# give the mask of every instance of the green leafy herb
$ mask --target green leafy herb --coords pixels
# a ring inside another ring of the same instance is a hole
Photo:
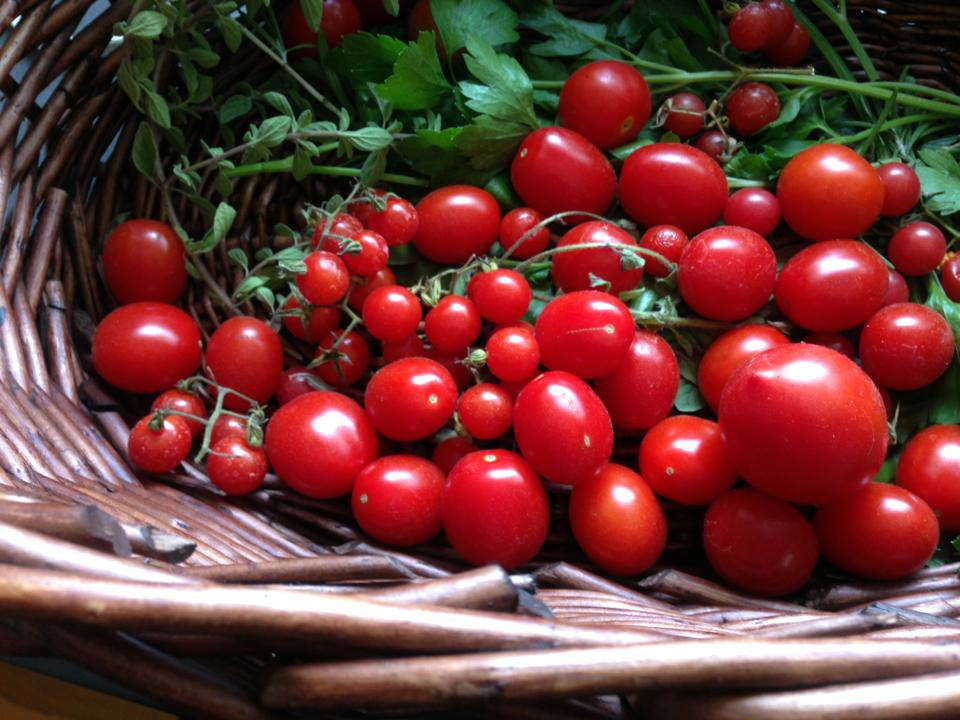
[[[917,165],[917,170],[927,207],[934,212],[949,216],[960,211],[960,165],[948,150],[941,148],[920,150],[919,156],[922,163]]]
[[[430,0],[431,12],[439,30],[448,57],[452,58],[456,52],[465,47],[469,47],[469,37],[479,38],[494,46],[516,42],[519,37],[517,31],[519,20],[515,12],[502,0]]]
[[[520,16],[522,25],[543,35],[548,38],[527,48],[531,54],[547,57],[562,57],[579,56],[592,50],[605,39],[607,30],[605,25],[570,19],[558,11],[551,2],[533,2]]]
[[[380,97],[393,103],[395,107],[404,110],[423,110],[435,107],[450,91],[451,87],[443,75],[432,33],[421,33],[417,41],[411,43],[399,54],[393,68],[393,72],[384,83],[376,86],[376,92]]]

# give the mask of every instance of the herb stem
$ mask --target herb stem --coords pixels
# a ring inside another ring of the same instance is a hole
[[[244,177],[264,173],[288,173],[293,171],[293,155],[286,158],[243,165],[222,170],[226,177]],[[307,174],[332,176],[337,177],[360,177],[363,171],[359,168],[355,168],[325,165],[312,165]],[[429,183],[426,179],[391,173],[382,174],[382,181],[417,187],[429,187]]]

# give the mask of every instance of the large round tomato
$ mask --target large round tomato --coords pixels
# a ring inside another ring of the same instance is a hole
[[[170,304],[143,302],[123,306],[113,311],[100,322],[94,335],[92,351],[94,366],[98,374],[115,387],[135,393],[158,393],[171,387],[197,370],[201,360],[201,338],[199,328],[188,314]]]
[[[369,381],[365,392],[364,405],[377,430],[386,437],[401,441],[411,441],[425,438],[440,429],[453,415],[457,398],[457,386],[449,371],[439,363],[426,357],[406,357],[384,366]]]
[[[467,561],[476,565],[495,563],[510,568],[531,560],[541,548],[548,530],[549,512],[546,493],[540,480],[530,463],[508,450],[492,449],[470,453],[457,462],[448,475],[441,501],[441,513],[444,530],[455,551]]]
[[[548,127],[533,131],[522,142],[511,164],[511,182],[525,204],[547,216],[567,211],[581,211],[603,215],[613,201],[616,190],[616,175],[609,161],[597,148],[579,133],[561,127]],[[576,222],[576,217],[567,217],[567,223]]]
[[[212,379],[221,386],[235,391],[260,404],[269,400],[275,392],[283,365],[283,350],[277,334],[265,323],[255,318],[243,316],[231,318],[218,327],[211,337],[207,347],[205,362],[207,372]],[[224,399],[224,406],[233,410],[246,410],[250,404],[244,399],[230,392]]]
[[[491,194],[480,188],[462,185],[453,185],[434,190],[423,198],[416,207],[419,218],[419,225],[413,239],[414,246],[425,257],[436,262],[452,265],[464,264],[472,255],[484,255],[497,240],[500,220],[499,206]]]
[[[648,86],[640,72],[630,65],[621,61],[606,60],[592,62],[577,69],[566,81],[560,94],[559,107],[560,122],[563,126],[579,133],[600,148],[609,148],[628,143],[642,130],[651,113],[651,100]],[[603,97],[603,112],[597,112],[597,101],[599,97]]]
[[[887,267],[877,252],[864,243],[851,240],[831,240],[809,246],[790,259],[783,267],[776,282],[774,293],[776,304],[790,320],[803,328],[820,332],[836,332],[860,325],[880,308],[889,286]]]
[[[338,393],[315,391],[299,396],[276,410],[268,424],[265,439],[265,448],[271,465],[284,483],[298,492],[317,498],[335,498],[350,492],[359,472],[376,459],[379,453],[379,438],[370,420],[356,402]]]
[[[888,431],[884,402],[875,384],[854,362],[837,352],[820,346],[801,343],[775,347],[749,360],[729,380],[720,398],[719,421],[729,457],[739,474],[757,488],[782,499],[802,504],[821,505],[836,501],[870,482],[885,460]]]
[[[111,292],[120,304],[145,301],[152,301],[170,303],[175,302],[186,285],[187,278],[183,243],[171,227],[161,222],[136,219],[121,223],[108,235],[103,252],[103,266],[106,283]]]
[[[960,425],[934,425],[921,431],[908,442],[899,460],[896,475],[897,484],[916,494],[930,505],[937,514],[941,527],[945,532],[960,533]]]
[[[789,161],[779,178],[777,192],[783,218],[795,232],[806,239],[816,241],[837,238],[853,238],[867,230],[878,219],[884,198],[884,186],[878,173],[866,160],[849,148],[834,144],[822,144],[803,150]]]
[[[939,378],[948,368],[956,351],[956,344],[951,328],[943,316],[930,308],[916,303],[899,303],[882,308],[868,320],[860,335],[859,350],[863,368],[879,385],[896,390],[913,390],[927,386]]]
[[[789,344],[789,339],[778,330],[768,325],[750,324],[729,330],[715,339],[704,353],[699,364],[697,381],[700,392],[707,404],[716,412],[719,407],[722,392],[730,377],[746,362],[753,357],[776,346]]]
[[[728,185],[726,177],[719,165],[705,153],[688,145],[669,143],[657,143],[637,149],[626,159],[621,172],[619,195],[620,201],[628,215],[645,227],[663,224],[675,225],[688,234],[697,233],[714,224],[721,216],[728,197]]]
[[[591,221],[579,225],[571,229],[562,237],[557,246],[561,248],[584,244],[602,244],[611,246],[562,251],[554,255],[551,272],[554,284],[565,292],[593,289],[596,279],[609,282],[609,293],[616,295],[639,286],[643,272],[642,266],[630,264],[615,247],[636,248],[638,242],[624,230],[607,222]]]
[[[521,390],[515,401],[513,418],[515,438],[522,454],[542,476],[557,483],[574,485],[595,475],[609,460],[613,446],[613,430],[609,415],[600,399],[584,381],[568,373],[552,371],[544,373],[531,381]]]

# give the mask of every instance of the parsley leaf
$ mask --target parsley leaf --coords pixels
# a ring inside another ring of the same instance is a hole
[[[922,162],[916,168],[928,209],[937,213],[948,215],[960,212],[960,166],[950,152],[942,148],[937,149],[925,148],[918,153]]]
[[[516,42],[519,38],[516,28],[519,22],[517,15],[503,0],[431,0],[430,5],[433,18],[438,28],[447,54],[451,59],[456,51],[468,46],[468,37],[473,36],[480,37],[492,46]]]
[[[467,68],[483,85],[467,82],[458,83],[460,90],[467,98],[466,105],[474,111],[502,120],[518,123],[533,128],[538,125],[533,107],[533,91],[531,81],[519,63],[509,56],[496,53],[491,46],[476,36],[471,36],[467,45],[469,53],[465,58]]]
[[[402,40],[386,35],[376,35],[364,32],[345,35],[339,48],[331,52],[331,59],[338,72],[359,83],[371,82],[381,83],[392,74],[395,63],[407,46]]]
[[[529,50],[532,54],[548,57],[564,57],[581,55],[595,48],[606,36],[607,29],[605,25],[570,19],[558,11],[551,2],[529,3],[533,6],[525,9],[521,16],[521,24],[545,36],[547,40],[530,46]]]
[[[382,84],[376,86],[375,91],[381,98],[392,102],[396,108],[403,110],[421,110],[433,107],[449,94],[451,87],[445,78],[439,62],[433,33],[421,32],[417,40],[411,43],[399,54],[393,68],[393,74]]]
[[[473,124],[463,129],[456,139],[456,147],[469,156],[471,168],[486,170],[498,170],[510,160],[519,144],[530,131],[528,126],[496,119],[489,116],[480,116]]]

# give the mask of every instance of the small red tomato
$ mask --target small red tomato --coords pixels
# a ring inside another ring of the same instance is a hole
[[[881,215],[893,217],[900,216],[912,209],[919,200],[921,189],[920,181],[916,172],[909,166],[903,163],[893,162],[881,165],[877,170],[884,187],[884,199],[881,211]]]
[[[478,450],[470,439],[459,436],[454,436],[441,441],[434,449],[431,456],[432,462],[446,474],[465,456]]]
[[[405,340],[382,343],[381,354],[386,364],[402,358],[421,356],[424,354],[424,343],[417,334],[412,334]]]
[[[950,300],[956,303],[960,301],[960,256],[954,255],[945,260],[940,269],[940,279],[944,292]],[[905,280],[901,277],[903,285],[902,297],[896,301],[905,302],[909,299],[909,294]],[[891,270],[892,273],[896,272]]]
[[[348,268],[353,274],[364,276],[373,275],[386,267],[389,259],[389,250],[386,240],[378,233],[371,230],[360,230],[353,236],[353,240],[361,246],[358,253],[344,253],[342,257]]]
[[[468,433],[477,440],[489,440],[502,436],[512,425],[513,402],[508,393],[499,386],[491,383],[481,383],[470,388],[463,393],[458,402],[457,411],[461,422]]]
[[[250,403],[234,393],[240,394],[259,404],[267,402],[276,390],[283,364],[283,351],[278,336],[267,324],[255,318],[242,316],[230,318],[218,327],[211,337],[207,347],[205,365],[209,376],[220,386],[235,391],[224,398],[224,407],[233,410],[246,410]]]
[[[193,417],[187,417],[180,415],[186,422],[192,437],[196,437],[204,430],[207,417],[206,407],[200,397],[194,394],[177,389],[170,389],[158,396],[151,405],[151,411],[162,409],[183,413]]]
[[[353,215],[338,212],[335,216],[324,216],[314,229],[311,245],[314,249],[319,248],[330,252],[339,254],[348,241],[353,238],[355,234],[363,230],[363,224]]]
[[[348,297],[348,305],[356,312],[361,312],[367,297],[376,289],[382,287],[395,284],[396,280],[395,275],[388,265],[376,273],[363,279],[362,282],[354,286]]]
[[[139,420],[131,431],[127,443],[128,456],[133,465],[147,472],[159,474],[171,471],[187,458],[192,444],[192,435],[185,419],[177,416],[171,415],[164,418],[159,429],[154,430],[150,426],[155,416],[149,415]]]
[[[626,144],[635,138],[645,125],[651,113],[651,101],[649,88],[641,73],[629,64],[611,59],[592,62],[578,68],[565,82],[560,94],[559,111],[561,125],[579,133],[599,148],[604,149]],[[597,112],[596,101],[599,96],[603,98],[603,112]]]
[[[501,220],[498,232],[499,241],[506,254],[518,259],[526,259],[538,254],[546,249],[550,240],[550,232],[548,227],[542,226],[534,230],[545,218],[541,213],[531,208],[522,207],[509,211]]]
[[[702,99],[696,95],[687,92],[673,94],[667,101],[670,110],[667,114],[663,126],[664,130],[675,134],[682,139],[688,139],[696,135],[703,127],[703,116],[706,108]]]
[[[896,473],[896,484],[922,498],[936,512],[942,531],[950,533],[960,532],[960,425],[933,425],[921,431],[907,443],[899,460]]]
[[[323,5],[320,29],[328,46],[334,49],[341,44],[343,36],[359,32],[362,28],[362,22],[359,12],[351,0],[323,0]],[[316,57],[316,48],[317,34],[308,25],[299,0],[294,0],[284,15],[282,28],[285,48],[299,48],[289,53],[294,60],[308,57]]]
[[[299,289],[305,299],[313,305],[331,305],[341,300],[346,293],[350,282],[350,273],[345,263],[340,256],[324,251],[316,251],[307,255],[305,259],[306,271],[302,274],[297,276],[296,282]]]
[[[885,307],[892,304],[909,302],[910,297],[909,288],[904,277],[898,272],[892,268],[888,268],[888,287],[883,301],[880,307]]]
[[[890,241],[887,251],[888,257],[900,273],[907,276],[921,276],[936,270],[946,254],[946,240],[942,231],[932,224],[920,221],[907,224],[896,231]]]
[[[457,295],[446,295],[425,316],[424,327],[427,340],[436,349],[450,353],[462,353],[479,335],[482,323],[480,314],[470,298]]]
[[[149,301],[172,303],[176,301],[186,285],[187,277],[183,242],[171,227],[161,222],[136,219],[121,223],[108,235],[103,252],[103,269],[107,286],[120,304]]]
[[[764,48],[776,48],[787,42],[795,22],[793,13],[789,5],[783,0],[762,0],[760,4],[765,8],[770,19],[770,33],[768,42]]]
[[[312,343],[316,343],[329,332],[340,326],[341,314],[339,307],[313,307],[301,312],[299,302],[295,296],[291,294],[284,304],[283,325],[296,338]]]
[[[362,314],[365,327],[372,336],[384,342],[399,342],[405,340],[415,333],[421,320],[422,308],[419,299],[404,287],[397,285],[385,285],[372,291],[364,302]]]
[[[494,197],[483,189],[464,185],[453,185],[434,190],[425,196],[416,207],[419,218],[419,225],[413,240],[414,246],[421,255],[436,262],[451,265],[463,264],[472,257],[485,255],[497,239],[500,222],[500,209]]]
[[[525,327],[508,327],[497,330],[490,335],[486,344],[487,366],[491,373],[500,380],[508,382],[524,381],[533,377],[539,365],[540,353],[539,345],[533,332]]]
[[[656,498],[641,476],[622,465],[608,464],[595,476],[575,487],[570,498],[569,512],[571,528],[578,543],[591,560],[604,570],[617,575],[634,575],[649,569],[660,556],[666,543],[667,525],[663,512]]]
[[[631,249],[637,247],[637,242],[630,234],[615,225],[601,221],[589,221],[578,225],[567,232],[558,243],[557,248],[568,248],[576,245],[595,244],[609,246],[566,250],[554,254],[551,272],[554,285],[567,293],[579,290],[595,289],[597,281],[609,283],[609,293],[616,295],[636,288],[640,283],[644,268],[636,262],[637,256]]]
[[[527,313],[532,295],[530,285],[524,276],[512,270],[499,268],[492,270],[478,273],[470,279],[467,290],[469,299],[473,302],[482,317],[492,323],[508,325],[518,322]]]
[[[459,390],[467,388],[473,381],[473,377],[469,369],[464,363],[464,358],[462,354],[458,354],[445,352],[433,347],[429,347],[424,350],[423,356],[438,363],[446,369],[450,374]]]
[[[303,394],[319,389],[310,383],[310,379],[316,375],[304,366],[294,366],[281,373],[275,395],[278,405],[284,405]]]
[[[211,452],[207,459],[206,469],[212,483],[228,495],[234,496],[247,494],[256,490],[261,486],[268,470],[267,456],[263,448],[250,446],[243,437],[226,437],[211,447]]]
[[[364,468],[357,477],[353,488],[351,503],[354,516],[363,531],[378,541],[397,546],[409,546],[427,541],[441,530],[441,499],[446,478],[444,472],[429,460],[411,455],[391,455],[379,458]]]
[[[248,434],[249,424],[247,419],[228,414],[221,414],[214,422],[211,432],[210,441],[211,446],[215,445],[221,440],[228,437],[235,436],[246,438]]]
[[[386,208],[382,211],[372,210],[364,223],[368,228],[382,236],[390,247],[404,245],[412,241],[418,230],[420,221],[418,212],[415,206],[405,199],[391,195],[386,199]]]
[[[732,128],[739,136],[748,137],[765,128],[779,117],[781,109],[779,99],[775,91],[766,83],[751,82],[737,87],[728,98],[726,106],[726,112]]]
[[[748,324],[727,331],[718,337],[708,346],[699,364],[697,382],[700,393],[709,406],[716,412],[719,407],[721,394],[728,381],[739,368],[750,359],[763,352],[777,346],[789,344],[789,339],[778,330],[768,325],[756,324]]]
[[[791,31],[784,43],[776,47],[768,46],[765,50],[767,56],[774,64],[787,66],[797,64],[805,58],[809,49],[810,39],[807,29],[798,22],[794,21]]]
[[[675,265],[679,262],[682,253],[689,241],[688,237],[680,228],[670,225],[655,225],[647,230],[641,237],[639,244],[640,248],[656,252]],[[659,259],[644,255],[645,262],[644,271],[651,276],[657,278],[667,277],[673,269],[665,265]]]
[[[741,52],[747,53],[757,51],[769,44],[772,34],[773,19],[765,6],[758,2],[751,2],[738,9],[728,23],[727,30],[731,44]]]
[[[725,164],[735,152],[736,146],[734,140],[718,130],[710,130],[701,134],[696,140],[694,144],[695,148],[703,152],[712,159],[719,165]]]
[[[318,345],[315,358],[325,358],[324,362],[315,366],[314,371],[319,378],[329,385],[336,387],[353,385],[364,376],[370,364],[370,351],[367,343],[363,336],[353,330],[345,333],[341,330],[330,332]],[[335,342],[337,347],[333,349]]]
[[[386,437],[401,441],[412,441],[427,437],[443,427],[452,417],[457,397],[457,386],[449,372],[437,362],[425,357],[413,357],[399,360],[387,365],[374,374],[368,383],[364,399],[366,411],[378,431]]]
[[[725,224],[745,227],[765,237],[769,236],[778,225],[781,217],[779,203],[775,195],[769,191],[759,188],[742,188],[734,193],[728,198],[724,211],[723,219]]]
[[[852,360],[856,360],[856,349],[851,341],[844,335],[837,333],[824,333],[811,333],[806,335],[801,341],[810,344],[814,344],[829,348],[844,355]]]
[[[863,368],[879,385],[896,390],[915,390],[931,384],[946,372],[957,349],[951,328],[943,316],[926,306],[914,303],[901,303],[882,308],[867,321],[860,335],[859,352]]]

